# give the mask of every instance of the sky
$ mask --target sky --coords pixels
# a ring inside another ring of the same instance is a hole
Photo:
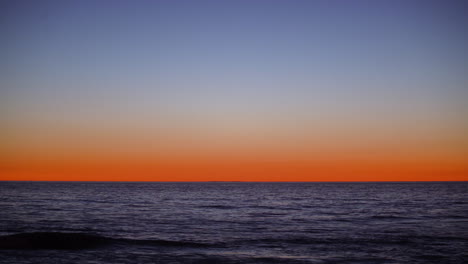
[[[3,37],[0,45],[0,180],[199,181],[468,181],[468,32],[468,5],[463,1],[405,1],[285,0],[191,1],[187,0],[125,1],[7,1],[0,2],[0,28]]]

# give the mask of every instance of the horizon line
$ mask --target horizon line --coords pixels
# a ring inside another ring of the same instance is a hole
[[[0,182],[52,182],[75,183],[112,183],[432,183],[447,183],[468,182],[468,180],[435,180],[427,181],[423,180],[415,181],[387,181],[383,180],[369,181],[223,181],[219,180],[215,181],[116,181],[88,180],[84,181],[76,180],[69,180],[71,181],[63,180],[58,181],[52,180],[0,180]]]

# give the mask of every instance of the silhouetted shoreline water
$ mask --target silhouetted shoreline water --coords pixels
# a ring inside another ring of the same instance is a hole
[[[357,183],[264,183],[218,182],[199,183],[77,182],[0,182],[0,263],[462,263],[468,261],[468,221],[467,182]]]

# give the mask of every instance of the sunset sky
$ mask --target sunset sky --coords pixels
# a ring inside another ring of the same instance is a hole
[[[465,1],[364,1],[334,0],[312,1],[281,0],[195,1],[186,0],[124,1],[0,1],[0,125],[0,180],[195,181],[369,181],[468,180],[468,6]]]

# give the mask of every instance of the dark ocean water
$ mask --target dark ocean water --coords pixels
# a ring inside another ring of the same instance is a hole
[[[468,261],[468,183],[212,183],[108,183],[22,182],[0,182],[0,263],[463,263]]]

